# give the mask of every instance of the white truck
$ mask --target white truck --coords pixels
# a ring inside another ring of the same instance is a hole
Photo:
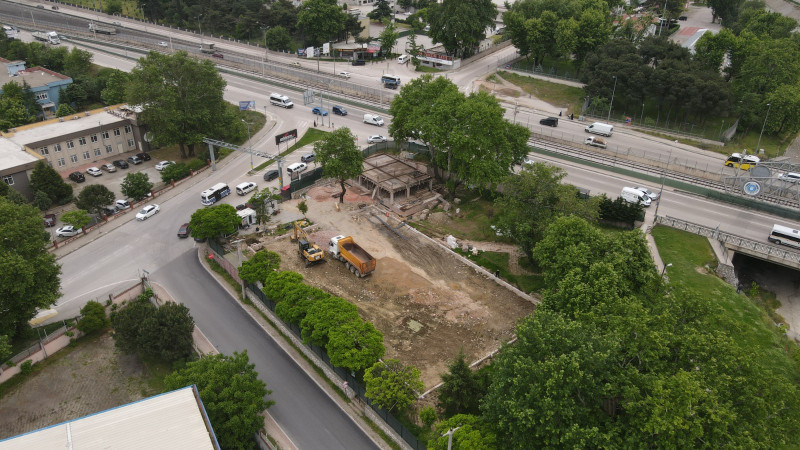
[[[605,140],[601,138],[592,136],[587,138],[586,138],[584,143],[587,145],[602,148],[607,148],[607,145]]]
[[[383,126],[384,125],[384,121],[383,120],[380,116],[369,114],[364,114],[363,118],[363,122],[366,123],[373,125],[379,126]]]
[[[241,220],[240,228],[247,228],[251,225],[255,224],[257,221],[257,215],[256,211],[250,208],[246,208],[237,212],[237,214]]]
[[[48,32],[44,32],[38,31],[31,34],[36,40],[48,43],[52,45],[56,45],[60,44],[60,40],[58,34],[54,31]]]
[[[621,192],[621,198],[625,201],[629,203],[635,204],[639,204],[645,207],[650,207],[652,200],[648,195],[641,191],[632,187],[624,187]]]
[[[215,47],[214,49],[215,44],[213,43],[201,43],[200,52],[208,54],[212,54],[216,52]]]
[[[102,34],[115,35],[117,32],[116,28],[112,26],[101,25],[91,22],[88,25],[89,31],[92,32]]]
[[[614,127],[612,125],[599,122],[595,122],[585,127],[585,131],[589,133],[597,134],[603,136],[609,137],[612,135]]]

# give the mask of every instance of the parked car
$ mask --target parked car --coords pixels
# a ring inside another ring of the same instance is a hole
[[[188,238],[190,234],[190,228],[189,223],[184,223],[184,224],[180,226],[178,231],[177,234],[179,238]]]
[[[86,173],[95,177],[101,176],[102,175],[102,171],[99,168],[95,167],[91,167],[86,170]]]
[[[348,113],[346,109],[340,106],[336,105],[335,104],[332,108],[333,113],[336,115],[346,116]]]
[[[546,126],[557,127],[558,123],[558,118],[556,117],[548,117],[540,120],[539,123]]]
[[[36,8],[40,9],[44,9],[44,6],[40,4],[41,5],[37,5]]]
[[[310,163],[308,162],[314,161],[315,157],[315,153],[313,152],[301,156],[301,161],[305,163]]]
[[[58,10],[59,8],[58,6],[54,5],[50,7],[52,8],[50,9],[54,10]]]
[[[782,181],[795,183],[800,181],[800,173],[792,172],[789,172],[785,173],[779,173],[778,178],[782,180]]]
[[[127,158],[127,161],[132,164],[135,165],[141,164],[143,161],[137,156],[134,155]]]
[[[139,153],[135,155],[143,161],[149,161],[151,160],[151,156],[149,154],[142,152],[144,153]]]
[[[66,225],[61,227],[56,230],[56,235],[59,237],[71,237],[76,235],[82,232],[82,228],[76,229],[71,225]]]
[[[127,162],[123,160],[115,160],[114,162],[113,160],[113,165],[121,169],[125,169],[129,168],[129,166]]]
[[[110,216],[115,214],[119,212],[114,205],[109,205],[109,206],[103,207],[101,211],[102,214],[106,216]]]
[[[167,42],[163,41],[159,41],[157,44],[159,46],[163,47],[167,47],[169,46]]]
[[[677,19],[680,21],[685,21],[689,18],[686,16],[681,16]]]
[[[296,62],[291,62],[289,65],[293,67],[301,67],[301,64],[300,63],[295,61]]]
[[[250,192],[251,192],[257,188],[257,184],[252,182],[244,182],[238,185],[237,185],[235,189],[237,194],[240,195],[245,195]]]
[[[525,158],[522,164],[525,166],[529,166],[534,164],[535,162],[535,161],[529,158]]]
[[[350,78],[350,73],[345,71],[342,71],[338,73],[338,76],[343,78],[348,79]]]
[[[75,171],[77,172],[70,173],[69,175],[69,179],[77,183],[80,183],[85,181],[85,177],[82,173]]]
[[[642,192],[646,195],[653,201],[654,201],[658,199],[660,195],[659,194],[652,191],[650,189],[645,187],[641,187],[637,186],[637,187],[633,188]]]
[[[159,205],[155,204],[151,204],[153,205],[148,205],[143,208],[140,212],[136,214],[136,220],[143,221],[150,217],[151,217],[158,213],[160,209]]]
[[[115,172],[116,172],[117,168],[112,164],[103,164],[100,168],[110,173]]]
[[[44,217],[44,226],[46,227],[50,227],[55,226],[56,220],[56,215],[54,214],[46,214]]]
[[[288,166],[287,169],[287,173],[289,174],[298,173],[303,171],[307,169],[307,164],[300,162],[298,163],[294,163]]]
[[[373,135],[368,137],[368,143],[372,144],[373,143],[380,143],[387,142],[387,138],[381,135]]]
[[[279,177],[279,171],[277,170],[270,170],[265,173],[263,177],[265,181],[270,181]]]
[[[116,26],[121,26],[121,23],[119,21],[115,21],[111,23]]]
[[[363,60],[359,59],[360,60],[353,60],[352,65],[355,66],[365,66],[366,62],[367,61]]]
[[[176,163],[173,161],[161,161],[155,165],[155,169],[159,171],[163,170],[167,167]]]
[[[115,206],[119,211],[131,208],[130,203],[126,200],[123,199],[119,199],[115,201]]]
[[[224,59],[224,57],[222,53],[216,52],[218,53],[214,53],[213,52],[212,57],[223,59]]]
[[[319,107],[315,107],[312,109],[312,113],[316,115],[326,116],[328,115],[328,111]]]
[[[246,203],[242,204],[240,204],[235,206],[236,211],[241,211],[248,208],[251,208],[251,205]]]

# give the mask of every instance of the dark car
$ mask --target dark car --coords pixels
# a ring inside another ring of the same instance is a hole
[[[265,173],[263,177],[265,181],[270,181],[279,177],[279,171],[277,170],[270,170]]]
[[[558,118],[554,117],[548,117],[540,120],[539,123],[546,126],[557,127],[558,123]]]
[[[139,157],[135,156],[131,156],[127,158],[127,160],[128,162],[135,165],[141,164],[143,162]]]
[[[315,153],[312,152],[301,156],[301,161],[305,163],[310,163],[308,162],[314,161],[315,157]]]
[[[188,238],[190,234],[190,228],[189,223],[183,223],[185,224],[181,225],[177,233],[178,237],[181,238]]]
[[[135,155],[143,161],[149,161],[151,160],[151,156],[149,154],[145,153],[140,153]]]
[[[114,162],[113,160],[113,165],[121,169],[127,169],[129,166],[127,162],[123,160],[115,160]]]
[[[69,174],[69,179],[77,183],[80,183],[85,181],[85,176],[80,172],[74,172]]]
[[[335,104],[332,108],[333,113],[337,115],[345,116],[348,114],[347,110],[340,106],[336,105]]]
[[[352,65],[355,66],[364,66],[366,63],[366,61],[364,60],[353,60]]]
[[[681,21],[685,21],[689,18],[686,16],[681,16],[677,19]]]
[[[44,216],[44,226],[47,227],[51,227],[55,226],[56,222],[56,215],[54,214],[48,214]]]
[[[59,8],[58,6],[54,5],[50,7],[52,8],[50,9],[54,10],[58,10]]]
[[[212,57],[223,59],[224,59],[224,57],[222,53],[214,53],[213,52]]]

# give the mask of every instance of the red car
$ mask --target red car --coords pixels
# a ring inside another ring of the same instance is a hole
[[[215,53],[211,55],[213,56],[212,57],[223,59],[224,58],[223,54],[219,53]]]
[[[48,214],[44,216],[44,226],[47,227],[51,227],[55,226],[56,220],[56,215],[54,214]]]

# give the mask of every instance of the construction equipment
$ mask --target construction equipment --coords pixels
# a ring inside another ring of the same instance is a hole
[[[318,246],[313,243],[299,222],[295,221],[293,224],[293,230],[292,241],[297,241],[300,256],[305,260],[305,266],[307,267],[313,264],[324,261],[324,251]]]

